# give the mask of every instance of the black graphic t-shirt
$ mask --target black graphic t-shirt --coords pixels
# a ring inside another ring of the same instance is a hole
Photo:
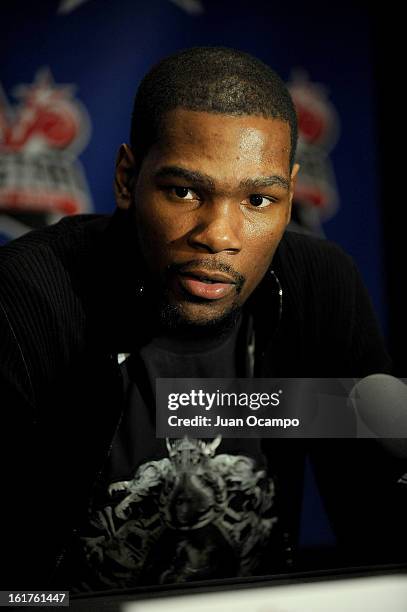
[[[202,343],[176,343],[173,339],[156,338],[121,364],[126,396],[126,406],[114,439],[109,457],[89,504],[88,514],[76,537],[65,567],[72,592],[134,587],[138,586],[264,574],[278,568],[282,561],[282,547],[275,500],[275,486],[260,448],[260,441],[253,439],[178,439],[164,440],[155,438],[155,415],[154,390],[156,377],[236,377],[236,343],[239,330],[238,324],[227,336]]]

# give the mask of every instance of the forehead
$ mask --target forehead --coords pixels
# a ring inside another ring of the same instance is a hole
[[[225,174],[229,176],[235,174],[247,176],[253,173],[257,175],[263,172],[268,174],[272,171],[277,171],[284,175],[289,176],[290,150],[290,128],[288,123],[277,119],[259,117],[253,115],[235,116],[179,109],[166,113],[163,128],[158,141],[151,150],[152,161],[156,164],[165,163],[192,166],[216,175]]]

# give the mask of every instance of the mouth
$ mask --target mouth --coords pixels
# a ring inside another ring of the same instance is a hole
[[[216,300],[224,298],[232,292],[236,287],[236,282],[228,276],[218,272],[212,272],[201,270],[194,270],[177,274],[177,278],[182,288],[189,294],[195,297],[207,300]]]

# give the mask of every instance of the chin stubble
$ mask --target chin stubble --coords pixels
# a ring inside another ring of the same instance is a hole
[[[241,306],[237,304],[233,304],[227,311],[216,317],[209,317],[197,319],[192,319],[186,316],[181,304],[172,304],[168,302],[162,304],[159,313],[160,324],[163,329],[174,332],[175,331],[197,333],[204,335],[223,334],[234,328],[239,318],[241,310]]]

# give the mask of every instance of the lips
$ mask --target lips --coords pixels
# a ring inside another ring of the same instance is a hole
[[[193,270],[186,272],[178,273],[177,277],[183,289],[193,296],[209,300],[216,300],[225,297],[232,292],[236,285],[235,281],[225,274],[218,272],[212,272],[201,270]]]

